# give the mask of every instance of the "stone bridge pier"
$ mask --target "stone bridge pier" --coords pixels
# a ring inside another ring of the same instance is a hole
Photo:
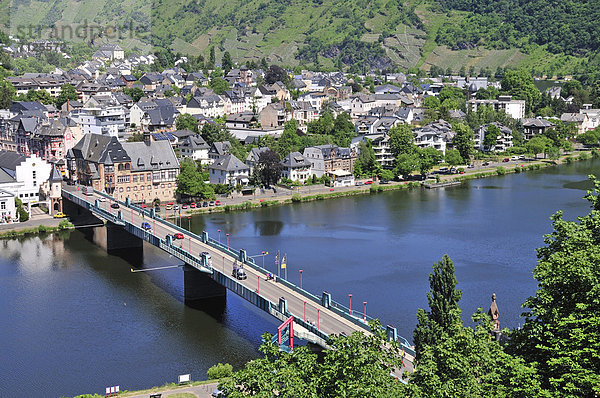
[[[202,272],[191,266],[185,264],[183,268],[184,274],[184,290],[185,304],[193,307],[197,304],[204,303],[208,300],[215,301],[221,301],[225,302],[226,298],[226,288],[214,280],[210,274]]]

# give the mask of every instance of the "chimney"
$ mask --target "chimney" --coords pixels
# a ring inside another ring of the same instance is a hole
[[[143,134],[144,143],[148,146],[150,146],[151,142],[151,136],[149,131],[144,131]]]

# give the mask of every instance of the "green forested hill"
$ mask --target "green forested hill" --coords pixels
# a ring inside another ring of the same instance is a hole
[[[360,71],[367,69],[381,69],[418,67],[427,70],[433,66],[457,72],[461,67],[495,71],[497,67],[522,66],[539,75],[582,73],[596,68],[600,38],[600,1],[580,0],[253,0],[90,0],[0,0],[0,24],[13,33],[23,33],[23,26],[41,26],[45,32],[66,25],[73,27],[94,26],[94,33],[101,32],[93,44],[114,40],[108,27],[117,27],[122,34],[118,41],[127,49],[133,50],[145,46],[168,48],[181,53],[207,55],[211,47],[215,48],[217,61],[224,51],[229,51],[235,60],[262,59],[290,66],[300,64]],[[135,28],[136,35],[130,35],[129,28]]]

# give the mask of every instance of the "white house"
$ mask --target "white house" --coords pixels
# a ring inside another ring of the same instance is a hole
[[[16,221],[17,217],[16,213],[15,200],[14,195],[8,191],[0,190],[0,224]]]
[[[280,162],[283,166],[282,175],[283,178],[287,178],[293,181],[305,182],[308,178],[312,177],[312,163],[306,158],[298,152],[291,152]]]
[[[46,182],[50,176],[52,166],[44,160],[35,155],[27,157],[13,152],[4,151],[0,151],[0,168],[4,173],[3,183],[0,184],[0,189],[7,191],[20,199],[25,204],[30,205],[39,203],[40,197],[40,186]],[[7,177],[8,175],[12,180]]]
[[[500,95],[497,100],[481,100],[473,99],[468,101],[469,105],[470,105],[473,112],[476,112],[480,106],[490,106],[496,110],[502,110],[508,115],[514,119],[520,119],[524,118],[525,112],[525,100],[513,100],[511,95]]]
[[[210,147],[200,135],[196,135],[192,136],[189,136],[182,140],[182,141],[177,147],[179,148],[181,156],[184,157],[190,158],[196,161],[200,161],[202,165],[203,164],[209,164],[213,162],[210,159],[208,154]]]
[[[249,181],[249,174],[250,168],[244,163],[232,154],[228,154],[216,160],[213,164],[209,166],[209,176],[211,184],[242,185],[247,185]]]

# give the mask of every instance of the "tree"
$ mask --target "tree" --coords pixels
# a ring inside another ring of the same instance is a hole
[[[474,151],[474,134],[470,127],[462,123],[458,123],[454,126],[454,130],[456,133],[452,141],[454,148],[458,150],[464,162],[470,163],[470,156]]]
[[[542,153],[546,153],[547,150],[553,143],[551,139],[547,137],[540,135],[536,135],[529,140],[525,145],[525,147],[529,153],[533,154],[537,159],[537,154]]]
[[[261,181],[264,186],[268,186],[278,183],[276,182],[280,179],[283,167],[281,163],[281,159],[278,153],[270,149],[268,149],[260,154],[256,167]]]
[[[454,166],[459,165],[463,163],[463,160],[461,156],[459,151],[455,149],[447,149],[445,155],[445,162],[452,166]]]
[[[394,170],[396,174],[402,176],[402,178],[407,179],[409,175],[420,167],[420,160],[419,156],[416,152],[414,153],[402,153],[397,156],[395,160],[396,164]]]
[[[271,65],[265,75],[265,82],[268,84],[272,84],[278,81],[282,82],[283,84],[287,85],[290,79],[288,74],[284,69],[277,65]]]
[[[195,163],[191,159],[186,159],[180,163],[180,173],[177,177],[177,186],[176,193],[183,196],[198,197],[204,199],[215,199],[215,193],[213,187],[209,184],[205,184],[202,174],[198,171]]]
[[[423,107],[430,109],[437,110],[438,110],[441,104],[440,100],[437,97],[433,96],[427,96],[423,101]]]
[[[130,136],[128,137],[126,141],[129,142],[142,142],[144,141],[144,137],[142,133],[135,132]]]
[[[600,128],[595,128],[597,129],[586,131],[586,132],[582,134],[577,136],[576,141],[582,143],[587,146],[594,146],[599,144],[600,142]]]
[[[345,112],[341,112],[335,119],[333,126],[333,133],[336,145],[343,147],[349,147],[351,142],[352,138],[356,136],[355,126],[352,122],[349,114]]]
[[[187,113],[183,113],[178,116],[176,120],[176,126],[177,130],[190,130],[195,133],[199,133],[198,120],[193,116]]]
[[[494,149],[497,143],[498,136],[501,134],[500,130],[497,126],[493,124],[489,124],[486,129],[484,137],[483,144],[484,149],[489,151]]]
[[[129,96],[132,100],[135,103],[139,102],[140,99],[145,95],[142,89],[138,87],[133,87],[131,88],[123,88],[123,93]]]
[[[527,113],[534,109],[541,98],[541,93],[534,84],[533,79],[527,70],[507,70],[501,81],[501,86],[503,91],[517,99],[525,100],[526,110]]]
[[[277,146],[277,152],[282,159],[291,152],[299,151],[301,143],[300,139],[297,133],[298,123],[294,118],[285,124],[283,133],[278,141]]]
[[[396,157],[401,154],[412,154],[416,153],[418,148],[414,143],[414,136],[412,131],[409,125],[405,124],[401,124],[390,128],[388,135],[389,135],[389,143],[392,154]]]
[[[510,351],[537,365],[544,387],[550,390],[552,397],[594,397],[600,393],[600,317],[598,301],[600,282],[600,183],[594,176],[590,176],[593,186],[584,198],[590,202],[592,209],[588,214],[573,221],[565,221],[561,210],[552,216],[553,232],[545,236],[545,246],[537,250],[538,261],[533,274],[538,283],[538,289],[535,295],[527,299],[523,306],[529,309],[525,314],[526,320],[522,329],[514,332],[509,345]]]
[[[209,85],[213,90],[216,94],[221,95],[225,93],[229,88],[229,84],[227,81],[220,77],[213,77],[210,82]]]
[[[209,57],[207,65],[206,63],[206,68],[210,70],[215,68],[215,59],[216,61],[215,55],[215,51],[214,46],[211,46],[209,52]]]
[[[419,360],[427,346],[433,346],[440,341],[443,335],[452,336],[457,333],[462,325],[461,314],[461,310],[458,303],[462,296],[462,291],[456,289],[457,281],[454,271],[454,265],[448,256],[444,255],[441,261],[433,265],[433,273],[429,274],[430,291],[427,295],[430,311],[428,312],[422,309],[417,310],[417,321],[418,323],[414,332],[414,341],[415,345],[416,359]]]
[[[437,165],[443,158],[443,154],[435,148],[431,147],[426,147],[418,151],[419,159],[419,168],[420,172],[424,175],[432,169],[434,165]]]
[[[318,360],[317,355],[304,346],[295,347],[291,352],[281,352],[277,346],[270,341],[272,336],[268,333],[263,334],[263,345],[259,348],[265,357],[249,361],[244,368],[234,373],[230,379],[221,382],[220,387],[228,397],[237,398],[252,396],[261,397],[346,397],[350,398],[369,397],[393,397],[404,396],[405,386],[389,375],[395,369],[401,367],[401,359],[400,350],[396,342],[388,342],[384,332],[378,323],[371,322],[372,335],[356,332],[349,336],[329,336],[328,345],[336,348],[324,352],[322,360]]]
[[[61,87],[61,91],[59,95],[56,99],[56,107],[61,108],[63,104],[69,100],[73,101],[77,101],[79,98],[74,86],[70,84],[63,84]]]
[[[0,109],[7,109],[11,107],[14,95],[15,95],[16,91],[10,82],[3,80],[0,83]]]
[[[222,64],[222,68],[224,72],[226,76],[228,72],[229,73],[233,67],[233,62],[230,53],[226,50],[223,54],[221,64]]]
[[[380,166],[379,165],[376,160],[375,154],[370,140],[365,141],[361,141],[358,146],[358,152],[359,152],[354,168],[354,175],[358,177],[365,176],[370,176],[374,175]]]

